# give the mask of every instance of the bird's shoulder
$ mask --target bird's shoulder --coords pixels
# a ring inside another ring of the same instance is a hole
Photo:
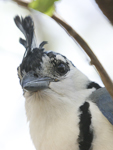
[[[104,88],[100,88],[96,90],[93,92],[92,93],[89,97],[91,101],[95,103],[98,107],[102,113],[108,120],[113,126],[113,100],[109,93],[108,92],[104,86]]]

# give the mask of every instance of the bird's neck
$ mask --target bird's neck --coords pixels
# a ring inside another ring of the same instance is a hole
[[[73,106],[75,108],[73,109],[78,109],[80,105],[82,105],[87,97],[91,94],[94,89],[86,90],[88,89],[80,91],[79,91],[69,95],[68,97],[63,95],[59,95],[58,93],[54,93],[53,91],[49,90],[45,90],[37,92],[36,92],[32,94],[28,92],[25,93],[26,105],[25,104],[26,110],[26,112],[28,119],[29,120],[34,117],[34,119],[37,115],[37,118],[41,116],[41,117],[45,118],[49,116],[49,118],[54,116],[57,117],[64,113],[64,114],[68,113]]]

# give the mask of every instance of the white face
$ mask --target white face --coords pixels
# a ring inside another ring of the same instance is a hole
[[[78,92],[78,91],[86,89],[88,83],[90,82],[88,78],[77,69],[74,67],[72,67],[69,72],[64,76],[66,77],[61,78],[63,77],[59,78],[62,79],[57,82],[51,82],[49,86],[51,90],[61,95],[70,96],[68,95],[73,95],[73,93]]]
[[[63,95],[69,95],[69,91],[70,93],[70,95],[75,92],[84,89],[86,89],[87,85],[89,81],[89,79],[73,65],[67,58],[59,54],[52,53],[56,55],[55,59],[53,56],[50,60],[50,57],[46,56],[47,57],[43,57],[43,61],[41,65],[42,65],[42,74],[44,73],[46,75],[56,79],[59,82],[50,82],[49,87],[50,89],[58,94]],[[68,68],[65,72],[65,69],[64,69],[66,67]],[[64,68],[62,68],[63,67],[62,64],[65,66]],[[61,70],[57,70],[60,68]],[[61,73],[62,72],[64,73]],[[60,67],[61,66],[61,68]]]
[[[45,52],[42,54],[42,58],[38,58],[37,59],[36,54],[32,53],[23,61],[18,70],[19,77],[21,82],[25,76],[31,72],[33,72],[32,75],[35,76],[35,80],[39,79],[40,78],[44,80],[45,78],[49,78],[49,81],[47,89],[51,90],[51,92],[55,92],[60,95],[68,95],[75,92],[79,90],[85,89],[89,80],[88,79],[88,78],[77,69],[66,57],[60,54],[52,52]],[[27,61],[32,58],[31,62]],[[39,60],[40,60],[40,62],[36,62]],[[44,87],[45,85],[45,80],[44,82]],[[43,90],[43,88],[40,89]],[[27,66],[26,64],[27,62]],[[43,84],[42,82],[41,84]],[[31,84],[31,81],[30,82]],[[29,93],[29,90],[28,91]]]

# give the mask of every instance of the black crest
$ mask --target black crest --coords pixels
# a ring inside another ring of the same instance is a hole
[[[21,38],[20,38],[19,42],[26,48],[26,50],[24,54],[23,60],[20,66],[22,72],[22,70],[25,70],[27,72],[31,70],[33,70],[37,69],[35,68],[40,66],[40,62],[42,61],[42,57],[44,54],[44,50],[43,46],[48,43],[45,41],[43,41],[39,46],[39,48],[36,47],[35,37],[34,28],[34,23],[31,17],[30,16],[24,17],[26,18],[21,17],[21,19],[19,16],[15,16],[14,21],[16,25],[24,35],[25,36],[25,40]]]
[[[25,40],[21,38],[19,39],[21,40],[19,40],[22,45],[26,48],[26,50],[24,54],[24,57],[30,52],[34,49],[36,48],[35,38],[34,29],[34,23],[31,17],[30,16],[24,17],[26,18],[21,17],[21,18],[17,15],[14,19],[15,23],[20,30],[24,35],[25,36]],[[47,42],[45,41],[43,41],[39,46],[38,50],[39,49],[40,50],[44,50],[43,47]]]
[[[29,53],[32,49],[34,45],[33,44],[34,40],[33,42],[34,38],[33,40],[34,36],[34,24],[30,16],[24,17],[26,18],[21,17],[21,18],[18,16],[17,15],[14,19],[15,23],[17,26],[21,31],[24,35],[26,40],[25,40],[21,38],[19,39],[21,40],[19,40],[22,45],[26,48],[26,51],[24,55],[25,57],[26,53]]]

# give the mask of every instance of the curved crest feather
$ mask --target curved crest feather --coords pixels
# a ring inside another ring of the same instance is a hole
[[[31,51],[35,48],[36,48],[35,38],[34,40],[35,37],[34,32],[34,24],[32,18],[30,16],[24,17],[26,18],[21,17],[21,19],[18,15],[16,16],[15,16],[14,20],[16,25],[24,35],[25,36],[25,40],[21,38],[20,37],[19,41],[26,49],[25,54],[24,52],[24,57]]]

